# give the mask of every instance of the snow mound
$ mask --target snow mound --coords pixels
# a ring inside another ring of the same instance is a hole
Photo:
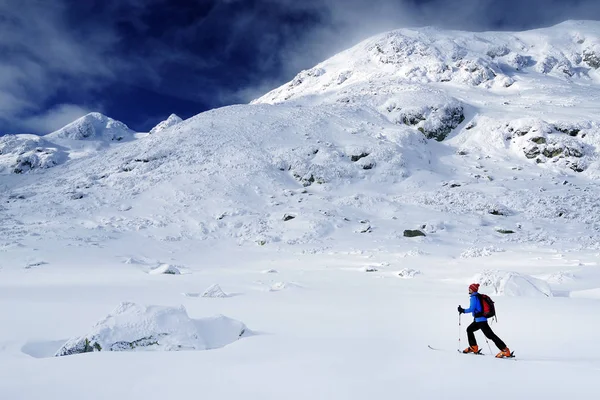
[[[273,284],[272,284],[269,290],[270,291],[279,291],[287,289],[301,288],[301,286],[295,283],[289,282],[277,282]]]
[[[165,130],[173,126],[178,124],[183,121],[180,117],[175,114],[171,114],[166,120],[162,121],[153,128],[151,129],[149,133],[151,134],[155,134]]]
[[[173,265],[169,264],[163,264],[158,267],[149,271],[149,274],[155,275],[164,274],[178,275],[182,273],[181,272],[179,268]]]
[[[55,356],[63,356],[81,353],[100,351],[161,351],[204,350],[222,347],[239,339],[246,331],[246,326],[240,322],[221,315],[209,318],[194,320],[189,317],[184,307],[144,306],[128,302],[123,302],[115,310],[104,319],[98,322],[87,334],[70,339],[56,352]]]
[[[480,291],[485,292],[486,289],[491,292],[490,294],[511,296],[516,297],[553,297],[552,292],[547,282],[533,277],[515,272],[495,270],[486,270],[474,277],[474,281],[481,285]]]
[[[561,271],[551,274],[546,278],[545,279],[548,283],[559,284],[575,280],[576,276],[571,272],[565,271]]]
[[[99,113],[95,112],[86,115],[60,129],[43,137],[50,139],[91,140],[119,141],[129,140],[134,137],[134,132],[128,126],[121,122],[108,117]]]
[[[262,271],[262,273],[267,274],[272,274],[277,273],[279,272],[275,269],[269,269]]]
[[[218,284],[212,284],[202,295],[202,297],[215,298],[225,298],[230,296],[224,292]]]
[[[405,268],[401,270],[396,274],[401,278],[406,279],[411,279],[418,275],[422,273],[418,270],[417,270],[409,268]]]
[[[53,144],[36,135],[22,134],[16,135],[7,135],[0,137],[0,174],[5,173],[11,173],[20,174],[35,170],[43,170],[64,163],[68,158],[67,152],[61,147]]]
[[[494,253],[500,252],[504,252],[504,249],[493,246],[485,246],[487,247],[479,248],[473,247],[468,249],[464,251],[460,254],[460,258],[472,258],[479,257],[490,256]]]

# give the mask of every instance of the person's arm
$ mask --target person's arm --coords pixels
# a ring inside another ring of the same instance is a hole
[[[470,301],[470,306],[468,309],[464,309],[464,313],[471,313],[475,310],[476,306],[476,296],[471,296]]]

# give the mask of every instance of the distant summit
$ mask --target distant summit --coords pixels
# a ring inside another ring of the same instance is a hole
[[[175,114],[171,114],[167,119],[163,121],[158,124],[153,128],[150,130],[150,134],[154,134],[160,132],[169,128],[183,121],[180,117]]]
[[[90,140],[119,141],[133,139],[134,132],[128,126],[121,122],[108,117],[100,113],[94,112],[82,117],[60,129],[45,136],[45,138],[50,139]]]

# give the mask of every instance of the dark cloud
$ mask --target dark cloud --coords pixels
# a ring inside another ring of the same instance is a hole
[[[148,129],[161,118],[175,112],[187,117],[207,109],[235,102],[245,102],[291,79],[299,70],[307,68],[373,34],[401,27],[433,25],[445,28],[472,30],[519,30],[552,25],[568,19],[600,19],[600,1],[593,0],[301,0],[0,0],[0,133],[24,131],[44,133],[56,128],[68,118],[92,110],[102,111],[138,129]]]

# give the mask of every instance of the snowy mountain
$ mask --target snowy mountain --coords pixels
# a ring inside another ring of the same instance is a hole
[[[173,126],[183,121],[182,120],[181,118],[175,114],[171,114],[166,120],[162,121],[149,131],[150,134],[154,134],[160,132]]]
[[[392,123],[410,126],[431,138],[442,140],[452,137],[455,144],[485,152],[490,145],[502,151],[506,147],[537,164],[549,163],[581,172],[593,164],[589,175],[597,175],[598,120],[591,111],[598,105],[598,85],[600,81],[600,44],[598,22],[567,22],[554,27],[519,33],[484,33],[448,32],[435,29],[399,30],[376,36],[298,75],[289,83],[264,95],[252,103],[292,103],[305,105],[344,104],[358,104],[375,108]]]
[[[15,181],[5,193],[26,199],[8,207],[17,222],[25,211],[34,225],[58,211],[40,205],[56,202],[61,214],[93,221],[87,234],[108,229],[115,234],[141,234],[163,240],[234,240],[240,243],[311,244],[321,247],[326,239],[340,240],[359,231],[379,240],[396,240],[406,230],[418,229],[449,243],[546,242],[559,240],[589,246],[597,244],[600,227],[596,199],[597,194],[599,123],[592,111],[600,105],[594,52],[600,37],[600,24],[589,22],[569,22],[552,28],[520,33],[464,33],[428,29],[395,31],[372,38],[300,74],[292,81],[248,105],[227,107],[206,112],[152,135],[86,154],[32,183]],[[131,138],[125,125],[92,113],[43,139]],[[21,238],[28,228],[22,224],[5,228],[7,237]],[[541,67],[551,56],[559,61],[551,68]],[[173,116],[159,126],[164,127],[178,120]],[[569,65],[570,74],[557,66]],[[566,232],[586,232],[582,237]],[[503,236],[499,231],[519,232]]]
[[[40,137],[35,135],[25,134],[7,135],[0,137],[0,174],[21,174],[31,172],[39,172],[63,163],[71,159],[84,157],[118,143],[132,140],[136,137],[134,132],[123,123],[115,120],[99,113],[90,113],[56,131]]]
[[[600,357],[596,346],[600,292],[600,197],[599,172],[600,110],[600,22],[571,21],[553,27],[525,32],[457,32],[430,28],[398,30],[375,36],[301,73],[290,82],[247,104],[214,109],[180,122],[173,115],[148,134],[134,135],[125,125],[95,113],[47,136],[17,135],[0,138],[0,319],[6,327],[0,334],[0,398],[75,398],[93,382],[96,398],[159,399],[196,393],[217,398],[341,398],[390,397],[462,399],[467,391],[485,392],[488,398],[596,398],[595,376]],[[495,300],[499,319],[491,328],[517,353],[516,362],[488,357],[499,351],[476,334],[485,357],[459,355],[455,349],[467,347],[465,331],[471,315],[456,316],[457,304],[468,305],[467,286],[474,281]],[[490,392],[488,379],[465,382],[465,376],[481,376],[482,367],[500,384]]]
[[[134,132],[123,123],[115,120],[99,113],[94,112],[86,115],[58,130],[45,136],[49,139],[91,140],[119,141],[126,140],[130,140],[133,136]]]

